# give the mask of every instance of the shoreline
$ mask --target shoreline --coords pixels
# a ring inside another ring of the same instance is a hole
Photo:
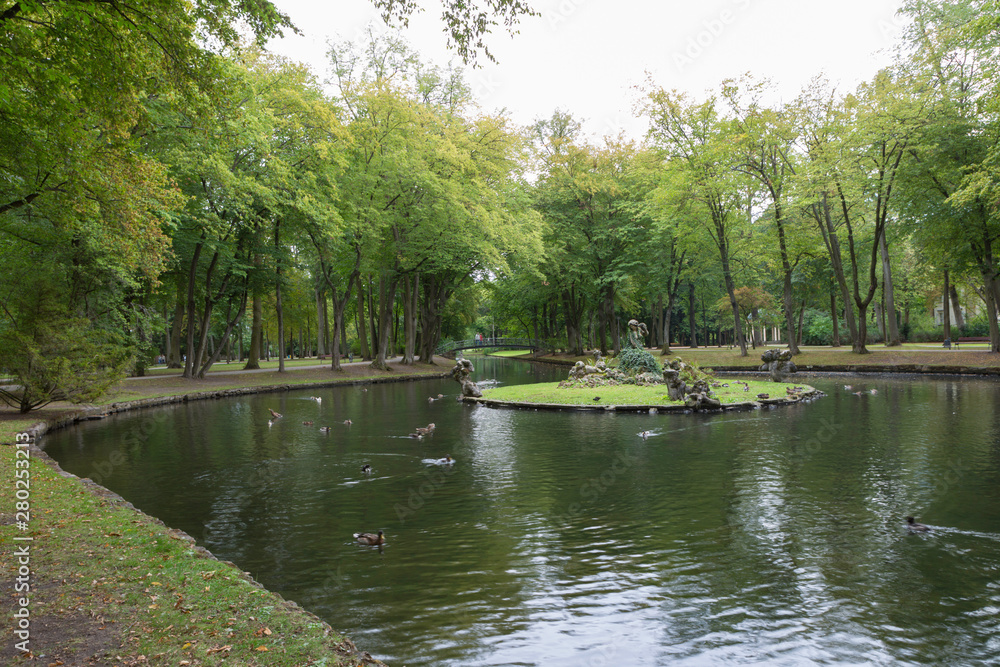
[[[590,412],[638,412],[676,414],[690,414],[696,412],[700,414],[755,410],[763,408],[798,404],[810,402],[827,395],[823,392],[809,386],[810,390],[795,396],[781,396],[774,398],[760,399],[723,404],[719,407],[698,409],[689,407],[683,403],[671,404],[631,404],[609,405],[588,405],[526,402],[491,399],[486,396],[480,398],[463,397],[463,402],[495,408],[560,410]]]
[[[802,364],[797,363],[799,373],[819,374],[826,373],[849,374],[897,374],[912,375],[1000,377],[1000,355],[996,355],[996,366],[913,363],[892,364],[860,363],[826,364],[822,363]],[[535,357],[528,355],[498,357],[501,358],[571,367],[578,361],[586,361],[588,356],[571,357],[567,355]],[[764,374],[759,368],[760,364],[732,365],[706,363],[699,365],[714,372],[725,373]],[[686,357],[683,351],[667,356],[698,361],[697,352]],[[663,360],[656,350],[646,349],[659,359]],[[930,354],[944,354],[933,350]]]
[[[287,370],[301,382],[236,386],[221,378],[143,383],[141,391],[123,381],[107,403],[82,406],[55,406],[33,417],[6,411],[0,424],[0,457],[9,473],[4,481],[13,497],[15,460],[27,462],[32,512],[22,527],[15,518],[13,503],[0,511],[0,532],[5,538],[0,561],[0,575],[8,584],[0,606],[9,621],[3,628],[0,661],[13,665],[42,660],[47,664],[135,665],[171,663],[185,665],[311,665],[379,667],[384,665],[310,611],[263,586],[233,562],[221,560],[182,531],[170,527],[94,481],[65,472],[45,451],[41,436],[50,431],[143,408],[264,393],[442,379],[450,375],[451,360],[437,356],[437,365],[391,366],[387,373],[359,365],[341,377],[330,379],[327,369]],[[15,592],[15,581],[20,572],[17,554],[30,553],[28,592]],[[29,643],[18,645],[25,638],[15,633],[15,612],[27,608]],[[212,384],[227,384],[216,389],[189,390]],[[18,595],[23,595],[29,604],[18,606]],[[166,384],[168,395],[154,395],[163,388]]]
[[[438,366],[394,367],[390,374],[376,377],[346,377],[291,383],[232,386],[135,398],[82,407],[51,407],[49,417],[36,420],[7,412],[0,424],[3,444],[14,445],[14,433],[30,433],[30,457],[45,464],[32,469],[32,497],[38,505],[31,519],[33,558],[32,655],[15,652],[14,624],[7,624],[0,656],[14,664],[42,658],[49,663],[75,664],[97,658],[96,664],[144,664],[149,653],[155,661],[193,664],[298,665],[330,660],[329,665],[383,665],[306,609],[265,588],[232,562],[220,560],[185,533],[171,528],[94,481],[64,472],[36,441],[47,432],[123,412],[194,401],[313,388],[362,385],[448,378],[453,360],[437,356]],[[190,626],[211,626],[215,619],[228,619],[250,643],[245,646],[218,641],[210,647],[208,638],[174,642],[157,654],[161,644],[169,644],[175,623],[156,625],[138,600],[150,601],[148,574],[140,575],[156,557],[176,562],[188,568],[172,579],[161,572],[152,584],[180,592],[192,573],[206,577],[205,565],[211,563],[221,573],[212,585],[238,591],[239,607],[225,609],[224,596],[196,602],[207,616],[198,622],[187,616]],[[812,364],[799,369],[804,373],[895,373],[922,376],[1000,376],[1000,367],[851,364],[828,366]],[[12,583],[16,573],[13,536],[27,535],[14,530],[13,512],[0,509],[0,533],[6,537],[0,575]],[[140,546],[129,548],[142,554],[136,575],[129,578],[107,563],[126,560],[128,552],[121,542],[126,531],[133,531]],[[554,405],[550,409],[577,410],[691,412],[686,406],[588,406]],[[804,397],[791,400],[781,397],[726,405],[712,411],[743,410],[801,402]],[[98,582],[112,578],[116,572],[121,599],[100,598]],[[578,358],[516,356],[507,358],[572,367]],[[81,600],[68,612],[48,600],[46,590]],[[713,371],[757,375],[757,366],[712,366]],[[15,446],[0,447],[6,470],[14,471]],[[14,616],[13,583],[1,604],[8,619]],[[179,383],[192,389],[221,381],[218,377]],[[495,406],[534,409],[547,406],[527,404]],[[290,368],[287,373],[309,375],[309,369]],[[249,379],[241,372],[226,372],[237,379]],[[13,471],[5,482],[13,492]],[[161,382],[172,386],[180,381],[172,378]],[[52,505],[46,508],[42,496],[48,496]],[[141,636],[134,628],[138,625],[147,631]],[[86,563],[87,577],[78,573]]]

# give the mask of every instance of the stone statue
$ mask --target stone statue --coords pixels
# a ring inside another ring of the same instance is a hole
[[[631,346],[637,349],[645,349],[645,338],[648,334],[648,330],[645,323],[641,323],[634,319],[631,319],[628,323],[630,331],[628,337],[628,341]]]
[[[452,377],[461,384],[463,396],[480,398],[482,394],[477,385],[469,377],[474,370],[472,363],[466,359],[458,359],[451,372]]]
[[[761,355],[761,359],[764,363],[760,368],[761,371],[768,371],[773,382],[781,382],[785,381],[788,375],[797,371],[797,367],[792,360],[792,354],[790,350],[769,349]]]

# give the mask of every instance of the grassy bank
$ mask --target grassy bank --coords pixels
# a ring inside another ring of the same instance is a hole
[[[59,421],[81,410],[80,406],[55,404],[25,417],[8,409],[0,412],[0,457],[5,503],[0,509],[0,576],[4,585],[1,664],[88,665],[352,665],[381,665],[313,615],[257,585],[235,565],[214,560],[186,536],[133,509],[128,503],[92,483],[59,472],[41,451],[31,451],[26,468],[14,445],[17,434],[43,420]],[[299,387],[439,376],[451,366],[442,358],[437,366],[393,367],[389,372],[374,372],[365,364],[355,364],[336,374],[327,369],[296,370],[288,373],[211,374],[206,380],[190,381],[175,377],[128,380],[117,386],[102,405],[87,406],[94,412],[112,408],[112,404],[168,396],[195,396],[248,387]],[[29,656],[16,649],[14,614],[23,596],[29,597]],[[26,529],[19,528],[15,504],[15,469],[27,470],[29,514]],[[28,546],[30,591],[17,593],[18,552]]]

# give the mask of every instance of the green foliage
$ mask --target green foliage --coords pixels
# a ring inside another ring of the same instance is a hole
[[[646,350],[629,347],[622,350],[616,358],[618,365],[618,369],[633,376],[643,373],[661,374],[662,370],[653,355]]]
[[[20,299],[8,301],[5,319],[0,324],[0,367],[17,380],[17,388],[0,388],[0,400],[24,413],[57,400],[66,400],[74,403],[91,402],[101,396],[114,383],[122,378],[133,357],[130,342],[123,332],[98,327],[88,318],[73,315],[59,302],[59,296],[51,287],[36,283],[31,290],[24,290]]]
[[[441,18],[448,36],[448,47],[454,49],[464,62],[474,64],[480,49],[491,62],[495,60],[484,42],[484,38],[501,20],[509,32],[516,33],[515,27],[521,16],[533,16],[538,15],[527,2],[519,0],[446,0],[442,4]],[[395,22],[407,25],[409,16],[420,9],[417,0],[372,0],[374,5],[381,10],[383,20],[388,23]]]

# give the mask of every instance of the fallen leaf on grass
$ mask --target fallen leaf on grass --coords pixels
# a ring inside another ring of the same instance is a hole
[[[221,652],[228,652],[232,650],[232,645],[226,645],[222,646],[210,648],[205,652],[210,655]]]
[[[267,652],[269,649],[265,646],[262,645],[255,648],[255,651],[262,652]]]

